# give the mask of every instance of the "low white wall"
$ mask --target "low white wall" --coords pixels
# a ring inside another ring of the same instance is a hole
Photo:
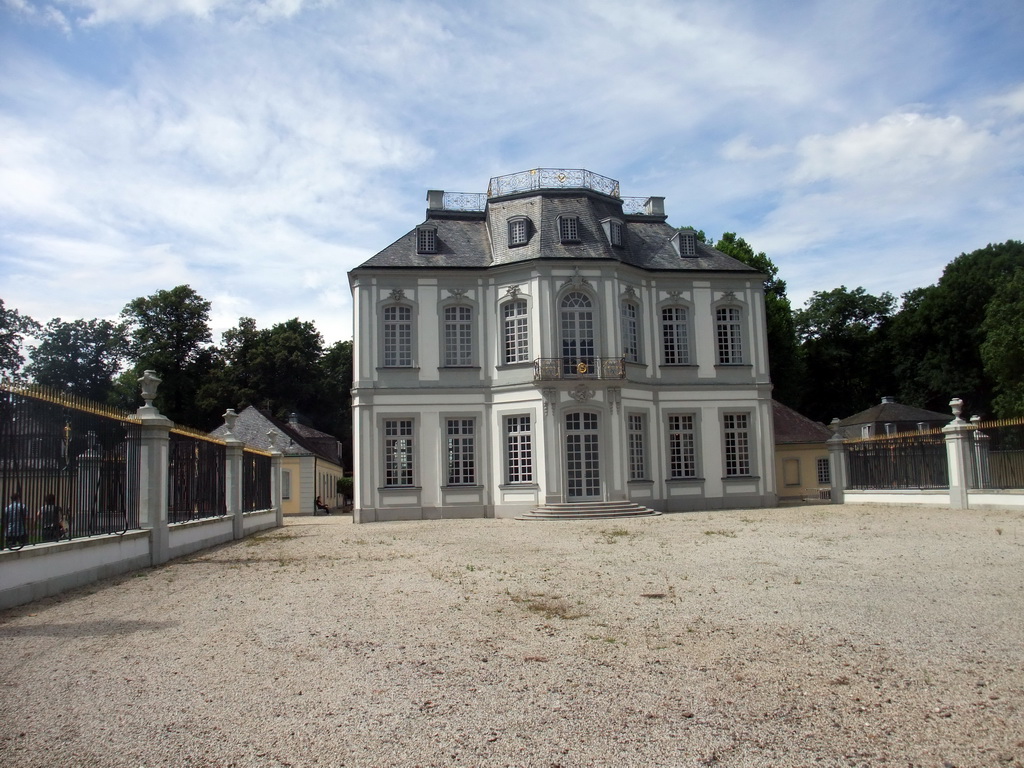
[[[949,506],[949,492],[944,490],[847,490],[844,493],[846,501],[850,503],[868,503],[894,505],[916,505]]]
[[[99,580],[148,567],[151,563],[149,531],[133,531],[121,536],[102,536],[30,546],[18,551],[0,551],[0,609],[19,605],[93,583]]]
[[[28,546],[18,551],[0,550],[0,610],[23,604],[93,583],[103,579],[152,566],[151,535],[148,530],[129,531],[123,536],[110,535],[82,538],[66,541]],[[168,525],[170,557],[179,557],[233,540],[233,519],[228,516]],[[243,520],[243,536],[281,525],[279,510],[272,509],[245,514]]]

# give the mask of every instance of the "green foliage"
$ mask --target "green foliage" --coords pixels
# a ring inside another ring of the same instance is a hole
[[[164,415],[178,423],[198,428],[211,428],[217,424],[216,417],[202,409],[198,396],[201,382],[206,378],[214,361],[214,352],[210,346],[211,336],[208,324],[211,305],[188,285],[182,285],[169,290],[161,290],[148,297],[140,297],[128,303],[121,313],[127,332],[129,358],[131,362],[131,374],[121,378],[120,396],[131,407],[138,403],[137,385],[133,384],[134,396],[125,387],[132,379],[137,380],[146,369],[154,370],[163,380],[155,403]]]
[[[982,360],[982,348],[993,326],[985,323],[990,301],[1024,264],[1024,242],[1008,241],[961,255],[948,264],[937,284],[909,292],[891,330],[889,347],[895,374],[900,383],[899,396],[903,402],[943,411],[950,397],[963,397],[971,412],[986,415],[992,411],[996,384]],[[1011,383],[1004,380],[1000,386],[1004,391]]]
[[[778,267],[762,252],[757,252],[742,238],[733,233],[724,233],[715,248],[762,272],[766,277],[764,282],[767,336],[771,377],[774,388],[773,396],[778,400],[792,407],[797,407],[801,401],[804,376],[803,365],[799,352],[792,308],[786,292],[786,283],[778,277]]]
[[[342,496],[347,500],[351,501],[354,497],[354,483],[352,477],[342,477],[337,479],[337,493]]]
[[[806,387],[801,411],[810,418],[827,423],[834,417],[842,418],[869,407],[892,386],[888,361],[884,352],[885,333],[895,308],[895,298],[887,292],[875,297],[860,287],[851,290],[841,286],[830,291],[814,292],[804,308],[795,312],[795,322],[806,372]]]
[[[985,338],[981,351],[985,373],[991,378],[996,394],[992,404],[998,417],[1006,418],[1024,415],[1024,268],[1018,268],[1010,279],[1000,285],[987,306],[982,328]]]
[[[14,309],[5,308],[3,300],[0,298],[0,378],[17,378],[24,361],[22,350],[26,336],[38,331],[39,325],[36,321]]]
[[[100,402],[108,402],[113,395],[115,379],[120,369],[126,349],[125,331],[123,326],[107,320],[75,320],[66,322],[56,317],[43,328],[39,342],[31,353],[31,361],[25,371],[35,382]]]

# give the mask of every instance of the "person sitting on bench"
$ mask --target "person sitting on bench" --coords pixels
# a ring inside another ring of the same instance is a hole
[[[324,504],[320,496],[318,495],[315,500],[315,511],[320,510],[324,511],[324,513],[328,515],[331,514],[329,507]]]

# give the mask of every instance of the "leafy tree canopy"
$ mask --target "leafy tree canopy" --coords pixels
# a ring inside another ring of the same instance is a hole
[[[24,362],[22,351],[26,336],[30,335],[38,331],[39,325],[36,321],[12,308],[6,308],[2,299],[0,299],[0,378],[16,378]]]
[[[115,380],[124,356],[126,341],[123,326],[104,320],[75,320],[66,322],[56,317],[43,328],[39,342],[31,353],[31,361],[25,370],[36,382],[100,402],[107,402],[112,394]]]
[[[991,378],[996,394],[993,403],[994,409],[999,417],[1005,418],[1024,415],[1024,320],[1024,268],[1018,268],[1010,279],[999,286],[988,305],[982,327],[986,339],[980,348],[986,374]]]

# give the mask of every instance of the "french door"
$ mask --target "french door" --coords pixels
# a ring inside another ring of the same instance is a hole
[[[566,294],[561,303],[561,332],[563,368],[563,375],[577,374],[593,368],[595,362],[594,313],[590,298],[582,292],[575,291]]]
[[[574,502],[601,499],[601,493],[598,414],[593,412],[574,412],[565,415],[565,454],[567,501]]]

